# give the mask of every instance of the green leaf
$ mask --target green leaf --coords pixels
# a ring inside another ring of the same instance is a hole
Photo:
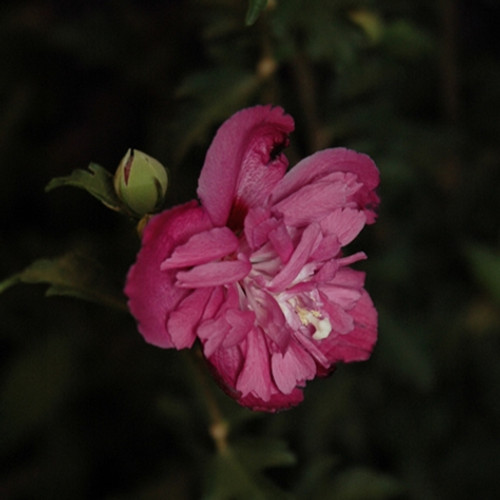
[[[19,283],[37,284],[44,283],[50,285],[45,295],[50,296],[58,295],[70,296],[116,308],[126,310],[126,306],[120,294],[113,289],[105,279],[105,270],[94,261],[75,252],[72,252],[53,259],[38,259],[21,272],[0,282],[0,293]]]
[[[355,467],[340,473],[334,480],[333,486],[330,490],[331,496],[327,497],[337,500],[378,500],[389,499],[401,495],[402,491],[401,485],[393,477],[362,467]]]
[[[484,246],[473,244],[475,245],[469,245],[466,249],[466,254],[468,258],[474,274],[479,283],[487,290],[496,301],[500,301],[500,253],[496,252]]]
[[[296,459],[293,453],[289,450],[287,444],[283,441],[278,439],[253,437],[251,438],[238,440],[233,446],[234,452],[239,458],[242,464],[251,470],[260,471],[269,467],[289,466],[296,464]]]
[[[249,26],[253,25],[258,18],[261,12],[264,10],[267,5],[267,0],[250,0],[245,20],[246,25]]]
[[[205,500],[230,500],[234,499],[243,500],[266,500],[270,498],[276,500],[289,498],[287,494],[279,488],[261,472],[265,469],[271,467],[294,465],[296,461],[295,457],[289,450],[284,442],[278,439],[268,438],[254,438],[239,440],[212,458],[208,471],[208,482]]]
[[[89,163],[88,170],[78,169],[73,171],[69,176],[59,177],[52,179],[44,190],[49,191],[58,187],[65,186],[71,186],[83,189],[96,198],[109,208],[116,211],[125,211],[124,207],[115,192],[113,184],[113,176],[109,171],[95,163]]]

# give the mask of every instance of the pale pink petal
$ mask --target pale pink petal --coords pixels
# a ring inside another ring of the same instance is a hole
[[[293,254],[288,262],[269,284],[268,288],[272,291],[279,291],[284,289],[293,282],[293,281],[304,267],[311,254],[319,243],[321,235],[319,225],[317,224],[312,224],[307,226],[298,245]]]
[[[283,354],[279,352],[273,353],[271,359],[272,373],[275,383],[279,390],[285,394],[290,394],[296,386],[300,386],[304,385],[305,381],[313,379],[316,373],[316,364],[313,359],[304,349],[294,342],[291,342],[287,351]]]
[[[176,275],[177,281],[176,286],[183,288],[212,287],[232,283],[244,278],[251,271],[251,265],[249,261],[245,260],[234,260],[230,261],[211,262],[197,266],[187,271],[179,271]]]
[[[228,255],[236,251],[238,247],[238,239],[230,229],[223,227],[221,228],[214,228],[204,232],[194,235],[183,245],[177,247],[169,258],[164,261],[161,266],[161,270],[193,266],[219,259]]]
[[[196,337],[196,328],[211,293],[210,289],[204,288],[195,290],[180,302],[180,303],[172,312],[168,318],[167,323],[167,330],[176,349],[182,349],[192,346]]]
[[[367,223],[374,222],[376,215],[375,211],[380,201],[375,191],[379,183],[379,172],[373,161],[366,155],[342,148],[336,148],[320,151],[302,160],[290,170],[276,187],[272,195],[272,203],[275,204],[304,186],[312,183],[333,172],[350,172],[355,174],[358,180],[363,186],[355,195],[354,199],[359,209],[366,211]]]
[[[131,312],[138,322],[138,328],[147,342],[162,347],[175,347],[170,334],[166,329],[166,323],[167,317],[188,292],[174,285],[174,274],[168,271],[160,272],[160,263],[170,255],[176,246],[184,243],[194,234],[208,230],[211,226],[211,222],[203,208],[199,207],[195,201],[164,212],[152,218],[145,228],[142,243],[142,247],[137,257],[136,263],[132,266],[128,274],[124,293],[128,296],[128,305]]]
[[[263,106],[257,106],[237,112],[220,127],[208,150],[198,184],[198,195],[215,226],[232,225],[227,223],[232,209],[234,218],[241,219],[241,223],[248,208],[261,204],[268,196],[275,185],[282,177],[287,167],[287,160],[278,150],[287,144],[287,136],[294,129],[293,119],[279,107]]]
[[[247,298],[249,306],[255,313],[257,322],[263,329],[267,337],[273,341],[277,345],[280,350],[285,350],[290,340],[290,332],[287,326],[283,312],[273,296],[264,289],[255,287],[247,290]]]

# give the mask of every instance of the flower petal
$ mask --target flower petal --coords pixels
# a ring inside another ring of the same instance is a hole
[[[366,222],[366,214],[362,211],[350,208],[344,208],[336,210],[320,221],[321,228],[324,234],[331,234],[335,235],[342,246],[346,245],[353,241],[356,236],[360,233]]]
[[[273,353],[271,360],[272,372],[274,380],[279,390],[285,394],[290,394],[296,386],[300,386],[304,385],[305,381],[313,379],[316,373],[316,364],[311,356],[301,347],[295,341],[290,343],[287,351],[283,354],[279,352]]]
[[[303,226],[317,221],[318,222],[339,208],[347,206],[349,201],[362,186],[351,173],[336,173],[329,175],[330,179],[311,183],[302,187],[277,203],[273,207],[273,212],[283,215],[286,224],[292,226]]]
[[[367,218],[367,223],[370,224],[374,222],[376,215],[375,211],[379,202],[379,196],[374,192],[379,183],[379,172],[374,162],[366,155],[342,148],[336,148],[320,151],[302,160],[289,171],[272,192],[272,203],[276,204],[302,187],[310,184],[333,172],[350,172],[356,175],[358,182],[362,184],[362,188],[357,191],[353,198],[359,209],[365,211]]]
[[[175,348],[180,349],[187,348],[192,346],[196,337],[196,328],[201,318],[207,303],[212,293],[211,288],[200,288],[195,290],[180,302],[180,303],[170,315],[167,322],[167,328]]]
[[[197,266],[187,271],[179,271],[176,275],[177,279],[176,286],[183,288],[212,287],[232,283],[244,278],[251,271],[251,263],[247,260],[234,260],[230,261],[211,262]]]
[[[137,257],[136,263],[132,266],[128,274],[124,293],[129,297],[128,305],[131,312],[138,322],[138,328],[147,342],[162,347],[173,347],[174,343],[170,334],[166,329],[166,321],[167,317],[187,294],[185,290],[178,288],[174,283],[174,274],[168,271],[160,272],[160,265],[163,260],[170,255],[173,249],[179,244],[183,244],[194,234],[208,230],[212,225],[204,209],[195,202],[191,202],[166,211],[152,218],[145,228],[142,243],[142,247]]]
[[[273,383],[271,379],[269,356],[269,351],[263,333],[260,328],[255,328],[247,335],[246,346],[246,352],[244,356],[244,363],[236,384],[236,389],[241,392],[242,396],[252,394],[265,401],[270,399]]]
[[[234,346],[243,340],[253,327],[255,323],[255,313],[252,311],[243,311],[235,309],[229,309],[226,314],[225,319],[231,328],[225,337],[222,344],[225,348]]]
[[[183,245],[176,248],[170,257],[161,264],[161,270],[193,266],[219,259],[224,257],[236,251],[238,247],[238,239],[230,229],[224,227],[220,228],[214,228],[204,232],[194,235]]]
[[[262,204],[276,184],[283,176],[288,164],[284,155],[278,153],[278,149],[286,145],[288,135],[294,128],[293,119],[279,107],[263,106],[257,106],[239,111],[221,125],[208,150],[198,184],[198,195],[215,226],[227,225],[232,210],[234,218],[239,219],[235,223],[241,223],[249,207]]]
[[[354,328],[348,333],[344,335],[330,336],[318,345],[324,355],[328,358],[330,365],[340,361],[345,362],[362,361],[369,358],[377,339],[377,313],[369,296],[365,290],[362,290],[360,298],[354,307],[349,312],[354,321]]]
[[[320,233],[320,229],[318,224],[310,224],[304,231],[301,239],[289,261],[273,279],[267,287],[274,292],[284,290],[296,278],[304,267],[309,257],[319,243]]]

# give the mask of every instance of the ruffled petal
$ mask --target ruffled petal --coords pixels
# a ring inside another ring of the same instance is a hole
[[[320,343],[319,347],[326,358],[328,359],[330,366],[337,362],[344,362],[363,361],[369,358],[376,342],[377,338],[377,312],[369,296],[365,290],[362,290],[360,299],[356,303],[356,304],[348,313],[354,319],[354,326],[352,330],[346,334],[342,335],[331,335]]]
[[[341,245],[342,246],[349,245],[360,232],[366,223],[366,214],[362,211],[349,208],[342,208],[334,211],[325,218],[321,220],[320,225],[324,234],[331,235],[335,235]]]
[[[255,313],[252,311],[243,311],[236,309],[229,309],[225,316],[226,322],[230,325],[230,329],[226,336],[225,336],[222,344],[224,348],[231,347],[241,342],[255,325]]]
[[[180,302],[180,304],[173,310],[168,319],[167,324],[167,330],[176,349],[180,349],[187,348],[192,346],[196,337],[196,328],[203,314],[206,305],[212,293],[211,288],[200,288],[195,290]]]
[[[251,271],[251,263],[247,260],[234,260],[230,261],[211,262],[197,266],[187,271],[179,271],[176,275],[177,281],[176,286],[183,288],[213,287],[236,282],[244,277]]]
[[[244,363],[237,380],[236,387],[243,397],[249,394],[251,394],[265,401],[269,400],[271,396],[271,388],[273,384],[270,371],[270,357],[268,348],[262,331],[258,328],[254,328],[247,336],[246,343],[246,351],[244,354]]]
[[[183,267],[190,267],[222,258],[236,251],[238,247],[238,239],[231,230],[225,227],[220,228],[214,228],[204,232],[192,236],[185,244],[180,246],[175,249],[171,256],[162,263],[161,270],[171,269]]]
[[[268,288],[273,291],[281,291],[291,284],[304,267],[310,256],[319,243],[321,238],[319,224],[310,224],[304,231],[301,239],[293,254],[288,262],[269,284]]]
[[[348,206],[349,201],[362,186],[361,184],[356,181],[356,176],[350,173],[335,173],[330,176],[330,180],[320,181],[309,184],[302,187],[277,203],[273,207],[273,212],[282,215],[286,224],[292,226],[303,226],[311,223],[320,221],[337,209]]]
[[[237,226],[241,227],[248,208],[262,204],[267,198],[274,187],[283,176],[288,164],[286,158],[280,151],[287,143],[287,137],[294,127],[293,119],[279,107],[263,106],[255,106],[236,113],[220,127],[208,150],[198,184],[198,195],[215,226],[227,225],[231,227]],[[232,223],[227,223],[232,212]]]
[[[175,344],[166,328],[166,321],[168,316],[189,292],[174,285],[175,277],[171,271],[160,272],[161,262],[170,255],[176,246],[184,243],[194,234],[208,230],[212,225],[207,213],[195,202],[191,202],[166,211],[152,218],[144,230],[142,245],[135,264],[131,268],[128,274],[124,291],[128,298],[128,305],[131,312],[138,322],[138,329],[147,342],[162,347],[174,347]]]
[[[284,353],[277,352],[273,354],[271,359],[272,373],[276,385],[281,392],[285,394],[290,394],[295,387],[304,385],[305,381],[313,379],[316,373],[316,364],[311,356],[301,347],[295,342],[291,342],[286,352]]]
[[[271,199],[274,205],[298,190],[303,186],[309,185],[334,172],[349,172],[355,174],[362,187],[354,194],[353,199],[359,209],[365,211],[368,224],[373,223],[376,217],[376,212],[379,202],[379,198],[375,191],[379,183],[379,172],[374,162],[366,155],[342,148],[336,148],[320,151],[302,160],[289,171],[273,191]]]

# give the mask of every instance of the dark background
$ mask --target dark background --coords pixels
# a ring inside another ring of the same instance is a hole
[[[353,243],[353,250],[364,249],[370,258],[359,267],[367,271],[367,286],[380,314],[379,342],[370,362],[340,367],[331,378],[310,382],[301,407],[276,415],[258,415],[238,407],[213,387],[232,429],[231,439],[267,439],[239,487],[251,498],[260,498],[255,491],[286,491],[292,498],[373,499],[385,498],[438,499],[496,498],[500,491],[499,429],[500,425],[500,221],[498,204],[500,197],[500,8],[495,0],[274,1],[252,27],[245,27],[246,1],[203,0],[195,1],[18,1],[2,1],[0,17],[0,280],[9,277],[40,257],[54,257],[75,249],[100,262],[110,283],[119,291],[139,245],[133,222],[107,209],[82,191],[67,187],[44,194],[48,181],[94,161],[113,171],[129,146],[138,148],[161,160],[171,170],[168,206],[193,198],[205,151],[217,126],[239,108],[258,103],[280,104],[295,117],[296,127],[288,153],[292,163],[320,148],[344,145],[371,154],[381,170],[381,209],[378,222]],[[225,482],[234,473],[219,466],[207,429],[208,418],[184,355],[145,345],[131,317],[119,311],[65,297],[44,298],[44,286],[22,285],[7,290],[0,298],[0,498],[83,498],[245,498]]]

